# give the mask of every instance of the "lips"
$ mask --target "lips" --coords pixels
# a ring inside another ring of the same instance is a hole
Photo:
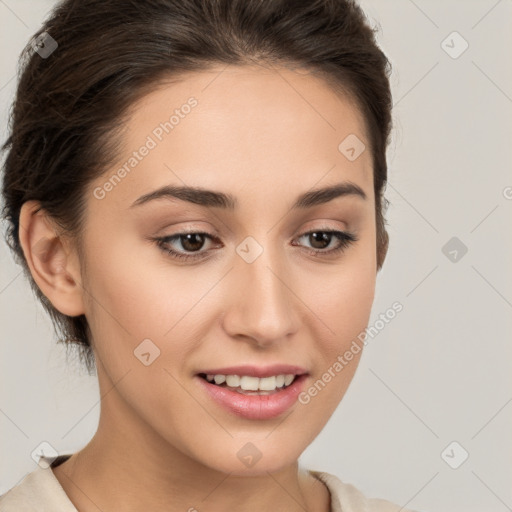
[[[295,404],[309,374],[304,367],[297,365],[284,364],[276,363],[268,366],[244,365],[204,368],[196,373],[194,381],[198,384],[203,393],[226,412],[252,420],[266,420],[278,417],[291,408]],[[233,376],[263,379],[278,376],[293,376],[293,381],[287,386],[270,391],[246,391],[236,390],[225,387],[226,383],[218,385],[214,382],[209,382],[207,376]]]

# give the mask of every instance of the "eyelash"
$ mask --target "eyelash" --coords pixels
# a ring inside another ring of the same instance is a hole
[[[313,249],[309,249],[308,252],[316,256],[321,255],[326,255],[331,256],[342,252],[352,244],[360,239],[353,233],[334,230],[326,228],[311,230],[299,236],[299,238],[315,233],[326,233],[334,235],[340,243],[338,247],[329,250]],[[198,260],[204,258],[203,254],[208,251],[204,251],[194,254],[185,254],[169,248],[166,244],[175,240],[179,240],[181,236],[190,235],[205,235],[212,240],[216,240],[216,237],[207,233],[194,231],[183,232],[170,236],[158,238],[154,239],[161,250],[178,260]]]

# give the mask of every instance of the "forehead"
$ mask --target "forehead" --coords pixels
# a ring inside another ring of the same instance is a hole
[[[311,187],[327,173],[325,185],[346,178],[371,192],[373,178],[371,156],[363,118],[350,97],[337,93],[316,75],[296,72],[286,68],[267,68],[259,66],[220,66],[204,71],[190,73],[161,82],[158,87],[131,106],[123,139],[123,152],[117,166],[125,165],[133,152],[144,145],[152,147],[123,178],[122,187],[116,186],[118,199],[127,201],[166,183],[194,185],[216,189],[223,188],[238,189],[272,184],[285,192],[293,187],[292,179],[300,191]],[[351,161],[345,152],[348,141],[367,146],[357,159]]]

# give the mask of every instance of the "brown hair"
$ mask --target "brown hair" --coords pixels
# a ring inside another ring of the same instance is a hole
[[[388,242],[384,216],[389,202],[384,197],[387,174],[386,151],[392,123],[391,116],[392,101],[389,83],[391,65],[377,45],[374,33],[360,7],[350,0],[80,0],[64,0],[58,4],[21,54],[18,87],[11,111],[9,136],[1,151],[7,151],[3,179],[4,217],[7,221],[6,240],[37,296],[52,319],[56,332],[63,340],[78,348],[80,358],[90,373],[95,367],[90,331],[84,315],[69,317],[57,311],[36,285],[27,266],[19,239],[19,217],[22,203],[36,199],[59,227],[75,241],[80,254],[80,234],[84,223],[85,187],[118,158],[124,117],[129,107],[163,81],[189,71],[200,71],[219,64],[239,65],[265,63],[303,68],[323,76],[332,87],[349,95],[363,115],[373,160],[377,239],[377,271],[381,269]],[[34,49],[34,40],[42,43]]]

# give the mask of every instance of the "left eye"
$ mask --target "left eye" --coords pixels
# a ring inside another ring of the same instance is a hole
[[[204,258],[204,254],[209,251],[199,251],[203,246],[206,239],[215,240],[220,242],[217,237],[204,232],[186,232],[156,239],[157,245],[164,251],[174,258],[184,260]],[[302,238],[307,237],[314,246],[311,248],[306,247],[307,251],[315,255],[330,255],[341,252],[351,244],[358,240],[355,234],[341,231],[324,229],[318,229],[307,232],[298,237],[298,241]],[[173,242],[179,242],[184,250],[176,250],[170,247]],[[333,239],[339,241],[336,247],[326,250],[326,246],[330,245]],[[191,252],[196,254],[187,254],[187,251]]]
[[[321,247],[312,246],[315,253],[331,253],[340,251],[344,249],[352,243],[358,240],[355,235],[351,233],[333,230],[313,230],[302,235],[298,238],[308,237],[308,239],[313,241],[312,244],[317,244]],[[324,250],[326,245],[328,246],[333,239],[338,241],[337,247],[329,250]]]

